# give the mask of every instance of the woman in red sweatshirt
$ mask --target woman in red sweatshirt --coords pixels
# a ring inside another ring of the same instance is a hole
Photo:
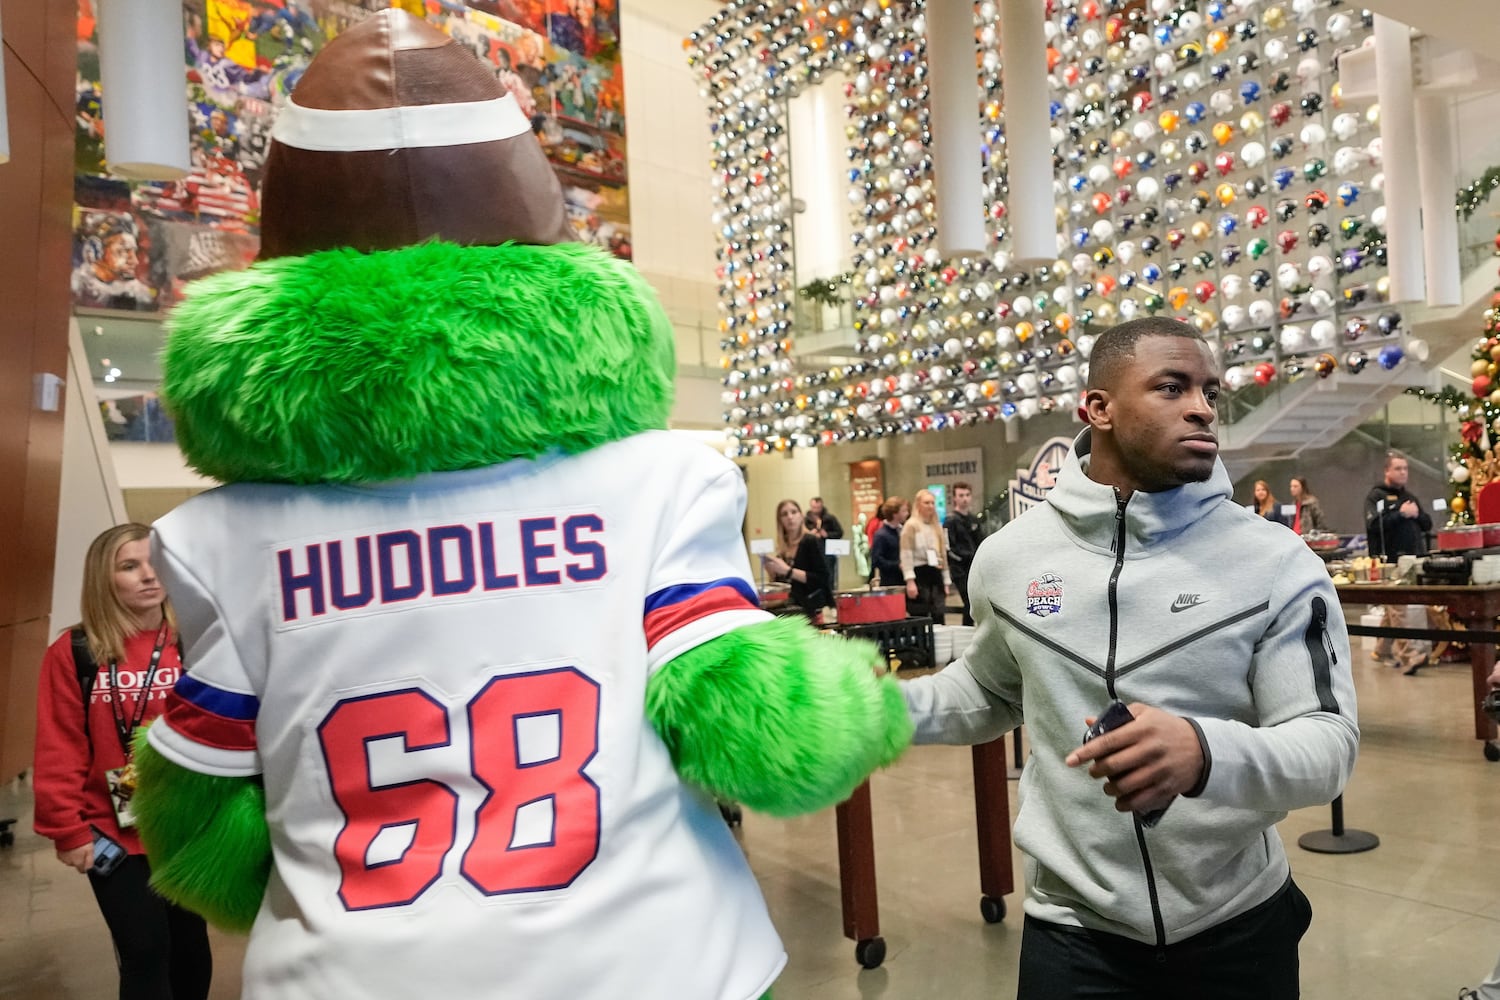
[[[86,874],[113,939],[120,973],[120,1000],[203,1000],[208,993],[213,965],[204,920],[163,900],[147,887],[151,871],[128,812],[130,739],[135,729],[159,716],[182,669],[173,614],[150,562],[149,527],[132,523],[111,528],[92,541],[85,561],[82,594],[82,624],[62,633],[45,654],[40,678],[34,776],[36,833],[53,840],[60,862]],[[75,659],[72,634],[81,628],[97,671],[86,701]],[[129,855],[107,875],[95,869],[95,840],[111,838]]]

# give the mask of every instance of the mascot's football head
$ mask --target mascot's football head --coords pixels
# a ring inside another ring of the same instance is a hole
[[[310,64],[276,123],[264,175],[260,260],[249,268],[196,281],[169,319],[162,392],[176,420],[179,445],[196,470],[223,481],[370,483],[486,465],[552,452],[575,453],[667,423],[675,365],[672,328],[651,289],[630,265],[573,239],[559,185],[516,101],[468,50],[420,19],[393,8],[373,15],[335,38]]]

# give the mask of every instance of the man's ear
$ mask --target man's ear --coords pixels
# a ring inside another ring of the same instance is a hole
[[[1090,388],[1085,391],[1083,402],[1084,417],[1090,427],[1107,431],[1112,429],[1112,411],[1110,405],[1110,396],[1107,390],[1100,388]]]

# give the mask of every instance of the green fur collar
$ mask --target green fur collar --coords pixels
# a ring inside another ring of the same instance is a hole
[[[344,249],[272,260],[197,281],[171,316],[163,361],[163,396],[175,418],[178,443],[193,468],[220,481],[373,482],[489,465],[554,449],[573,454],[644,430],[666,427],[675,370],[673,330],[654,293],[632,266],[586,244],[470,246],[433,242],[371,255]]]

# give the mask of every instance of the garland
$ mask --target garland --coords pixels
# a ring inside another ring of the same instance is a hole
[[[852,282],[853,276],[850,271],[828,278],[815,278],[798,289],[799,296],[825,306],[840,305],[848,301],[845,290]]]
[[[1479,178],[1459,190],[1456,197],[1456,209],[1461,218],[1467,221],[1472,215],[1491,195],[1500,185],[1500,166],[1490,168]]]

